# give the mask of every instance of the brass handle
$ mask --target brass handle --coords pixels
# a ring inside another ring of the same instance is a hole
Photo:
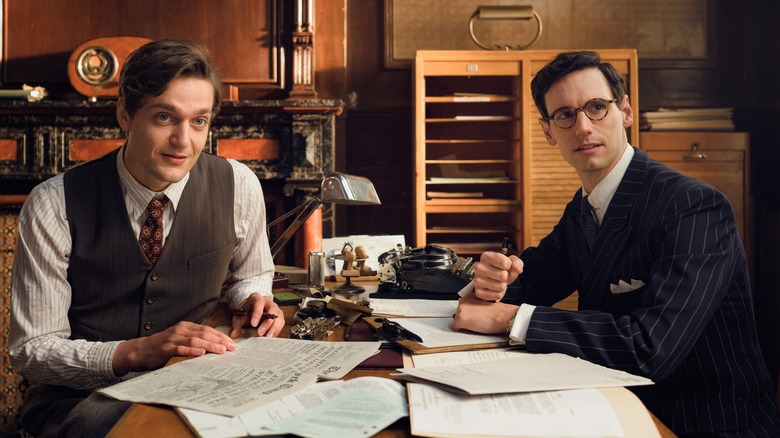
[[[683,159],[686,160],[705,160],[708,158],[706,153],[700,152],[696,152],[698,153],[687,153],[683,154]]]

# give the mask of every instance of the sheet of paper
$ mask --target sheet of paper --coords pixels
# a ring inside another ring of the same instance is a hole
[[[212,414],[186,408],[174,408],[177,412],[188,425],[192,431],[202,438],[233,438],[249,436],[249,433],[239,417],[235,416],[225,416],[216,414]]]
[[[408,384],[409,395],[411,432],[415,436],[435,437],[480,436],[524,437],[529,436],[610,437],[623,437],[623,431],[611,406],[597,390],[591,389],[514,394],[471,396],[453,394],[427,385]]]
[[[471,364],[421,368],[402,368],[399,375],[410,380],[421,381],[441,385],[445,389],[462,392],[473,395],[588,388],[643,385],[653,384],[650,379],[615,370],[562,354],[552,353],[550,354],[537,354],[504,360]]]
[[[156,403],[188,408],[223,415],[235,416],[280,397],[300,390],[312,384],[319,378],[340,379],[361,362],[375,353],[380,346],[380,342],[334,342],[258,337],[251,337],[237,343],[238,350],[221,355],[211,354],[174,364],[100,390],[103,394],[121,400],[143,403]]]
[[[417,355],[412,356],[413,366],[417,368],[441,366],[469,364],[509,359],[521,357],[529,357],[533,354],[518,349],[502,348],[475,350],[452,352]]]
[[[296,412],[292,416],[276,421],[271,425],[266,427],[279,433],[288,433],[303,437],[320,438],[362,438],[374,435],[408,414],[405,387],[400,383],[389,379],[373,377],[363,377],[342,382],[338,387],[332,385],[321,391],[317,385],[287,398],[292,400],[286,406]],[[256,431],[255,423],[260,418],[269,418],[268,414],[277,404],[272,404],[264,407],[249,419],[243,414],[242,418],[251,434]],[[273,417],[280,418],[278,410]],[[322,400],[319,406],[315,400]]]
[[[451,328],[452,320],[451,315],[446,318],[387,318],[396,322],[406,329],[416,334],[421,337],[423,341],[421,344],[428,348],[451,346],[467,345],[496,342],[508,342],[507,336],[487,335],[469,332],[458,331]]]
[[[413,317],[442,317],[451,318],[457,309],[458,304],[458,300],[434,300],[412,299],[391,299],[369,298],[372,311],[372,315],[387,315]]]

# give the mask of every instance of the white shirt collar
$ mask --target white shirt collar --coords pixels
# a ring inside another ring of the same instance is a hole
[[[582,186],[582,196],[588,196],[588,201],[593,208],[599,224],[603,222],[607,209],[634,155],[634,149],[629,143],[618,162],[603,179],[599,182],[590,194]]]
[[[126,145],[123,145],[117,156],[117,167],[122,187],[129,216],[132,218],[138,219],[144,214],[149,203],[153,197],[158,197],[164,194],[167,196],[174,211],[176,210],[183,191],[189,178],[189,171],[180,182],[171,184],[161,192],[155,192],[146,188],[132,176],[126,167],[123,158]]]

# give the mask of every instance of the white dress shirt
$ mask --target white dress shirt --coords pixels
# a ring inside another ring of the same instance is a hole
[[[610,202],[623,178],[634,155],[634,150],[629,143],[618,162],[610,171],[596,186],[593,191],[589,193],[582,187],[582,196],[588,196],[588,202],[592,205],[597,225],[601,224],[605,215]],[[515,316],[511,327],[509,331],[510,345],[524,345],[533,312],[536,306],[528,304],[521,304]]]
[[[67,274],[72,244],[66,212],[63,173],[35,186],[22,208],[19,219],[19,231],[11,284],[12,298],[12,312],[9,347],[13,368],[33,383],[64,385],[77,388],[97,388],[119,381],[112,368],[113,356],[120,341],[96,342],[69,339],[71,332],[68,316],[72,293]],[[223,287],[229,303],[234,309],[253,292],[271,295],[274,264],[270,252],[266,230],[265,206],[262,189],[257,177],[248,167],[234,160],[228,160],[234,171],[234,220],[237,243]],[[131,176],[123,161],[124,145],[117,158],[117,164],[127,210],[135,235],[139,234],[146,217],[146,208],[151,198],[159,194],[145,188]],[[188,173],[181,182],[169,185],[163,192],[171,200],[164,206],[164,240],[173,224],[179,202],[189,177]]]

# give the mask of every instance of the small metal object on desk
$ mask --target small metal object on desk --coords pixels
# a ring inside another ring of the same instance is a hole
[[[375,321],[382,324],[380,331],[383,338],[390,341],[395,341],[412,340],[419,343],[423,342],[422,338],[414,333],[408,330],[395,321],[392,321],[385,318],[376,318]]]
[[[324,252],[316,251],[309,251],[308,270],[308,286],[321,291],[324,289],[324,278],[325,262],[326,260]]]
[[[309,340],[324,340],[329,334],[340,322],[340,317],[336,315],[331,317],[311,317],[307,318],[295,325],[290,329],[289,336],[291,338]]]

